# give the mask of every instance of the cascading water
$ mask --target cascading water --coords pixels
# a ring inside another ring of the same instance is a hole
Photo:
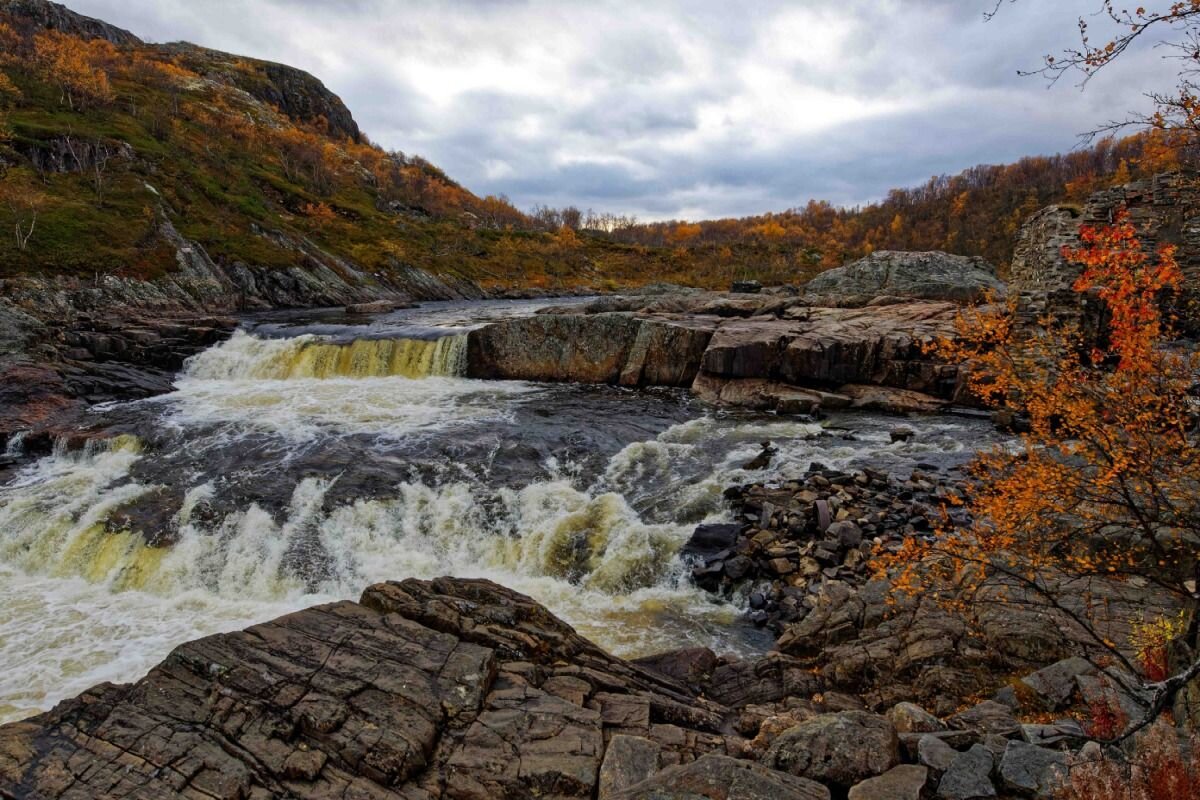
[[[455,334],[429,339],[400,338],[358,339],[348,342],[327,341],[312,334],[283,339],[262,339],[238,330],[228,343],[192,358],[185,373],[189,377],[205,380],[234,380],[243,379],[266,380],[392,377],[422,378],[434,376],[453,377],[465,374],[466,360],[466,334]]]
[[[336,340],[305,334],[281,340],[242,333],[191,360],[172,395],[97,411],[118,435],[77,452],[59,451],[24,467],[0,492],[0,664],[0,721],[24,716],[102,680],[131,681],[183,640],[251,624],[313,603],[356,596],[372,581],[448,574],[490,578],[538,598],[586,635],[625,656],[703,643],[718,650],[755,650],[766,642],[739,621],[740,607],[716,602],[689,584],[678,552],[696,523],[723,517],[722,490],[735,483],[794,474],[815,460],[838,466],[869,455],[875,464],[953,457],[965,448],[962,423],[931,420],[913,443],[890,443],[887,420],[859,422],[853,440],[799,419],[707,416],[682,393],[466,380],[460,376],[466,337]],[[744,470],[765,438],[780,450],[768,472]]]

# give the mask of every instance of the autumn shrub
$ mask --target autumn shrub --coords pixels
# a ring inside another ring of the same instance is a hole
[[[1165,648],[1186,626],[1164,626],[1149,607],[1130,620],[1128,610],[1115,612],[1112,601],[1134,585],[1142,587],[1136,603],[1152,598],[1182,620],[1194,612],[1193,592],[1200,527],[1200,453],[1196,445],[1189,394],[1200,372],[1200,358],[1170,346],[1171,322],[1162,312],[1162,296],[1178,288],[1182,277],[1170,246],[1147,254],[1127,217],[1120,214],[1112,225],[1082,229],[1082,246],[1065,254],[1083,268],[1075,290],[1097,297],[1108,310],[1107,335],[1090,342],[1078,326],[1048,318],[1031,325],[1014,306],[969,310],[960,319],[956,337],[935,346],[942,357],[970,365],[968,387],[988,405],[1013,407],[1026,416],[1029,428],[1016,446],[1006,444],[980,454],[971,465],[970,526],[944,530],[935,539],[910,538],[900,552],[880,561],[899,592],[929,593],[974,621],[986,607],[1034,613],[1052,622],[1065,647],[1127,677],[1134,696],[1152,698],[1137,719],[1121,720],[1096,709],[1100,738],[1115,738],[1162,713],[1182,685],[1200,673],[1200,660],[1168,675]],[[1133,627],[1135,641],[1124,641],[1119,631]]]
[[[1135,738],[1128,756],[1112,752],[1094,757],[1076,756],[1071,764],[1064,784],[1056,800],[1200,800],[1200,738],[1194,734],[1185,736],[1166,720],[1159,720]]]

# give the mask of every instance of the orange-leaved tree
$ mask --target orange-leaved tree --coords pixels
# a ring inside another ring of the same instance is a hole
[[[103,40],[88,41],[52,30],[37,34],[34,38],[34,61],[44,74],[59,85],[63,101],[73,109],[89,104],[103,104],[111,101],[114,95],[110,85],[108,73],[98,64],[111,61],[115,58],[115,48]]]
[[[1128,736],[1166,711],[1182,688],[1200,675],[1200,659],[1195,655],[1197,566],[1200,555],[1200,452],[1196,448],[1194,393],[1200,362],[1194,352],[1170,343],[1171,321],[1162,313],[1164,294],[1179,288],[1182,278],[1171,246],[1147,254],[1123,213],[1109,226],[1083,228],[1080,247],[1064,254],[1083,268],[1074,289],[1098,299],[1108,319],[1102,341],[1087,341],[1079,325],[1046,318],[1023,325],[1016,304],[968,310],[960,317],[956,338],[936,344],[942,355],[967,364],[969,389],[987,404],[1018,410],[1027,421],[1027,433],[977,457],[971,467],[970,524],[926,540],[915,538],[883,563],[900,591],[933,591],[942,602],[966,612],[995,604],[1035,614],[1062,633],[1068,649],[1083,654],[1106,673],[1121,693],[1143,707],[1110,737]]]

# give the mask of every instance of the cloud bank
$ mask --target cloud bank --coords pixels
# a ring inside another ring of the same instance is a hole
[[[1151,51],[1134,53],[1082,92],[1066,82],[1052,88],[1016,72],[1039,65],[1041,56],[1070,44],[1077,16],[1095,11],[1099,0],[1020,0],[985,24],[989,0],[814,0],[733,4],[722,0],[569,3],[525,0],[65,0],[74,10],[110,21],[153,41],[184,41],[301,67],[317,75],[348,104],[364,131],[384,147],[424,155],[478,194],[506,194],[519,206],[571,204],[656,219],[743,215],[798,206],[814,197],[849,206],[880,198],[888,190],[975,165],[1071,149],[1079,133],[1145,105],[1145,90],[1171,86],[1170,67]]]

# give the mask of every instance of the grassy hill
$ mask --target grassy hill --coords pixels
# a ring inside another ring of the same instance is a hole
[[[478,197],[423,159],[377,148],[360,130],[347,107],[314,77],[293,68],[182,44],[148,45],[130,33],[42,0],[0,0],[0,277],[30,274],[155,278],[175,268],[178,250],[163,233],[167,223],[220,264],[273,268],[303,265],[315,248],[360,270],[382,276],[412,267],[493,287],[600,288],[664,280],[719,288],[736,278],[756,277],[769,282],[793,282],[876,248],[941,249],[1005,260],[1018,221],[1041,205],[1126,177],[1144,149],[1139,141],[1091,151],[1091,155],[1026,161],[1011,167],[981,168],[913,190],[900,190],[878,205],[840,210],[819,202],[784,214],[700,223],[625,224],[604,232],[559,225],[554,215],[531,218],[500,197]]]

